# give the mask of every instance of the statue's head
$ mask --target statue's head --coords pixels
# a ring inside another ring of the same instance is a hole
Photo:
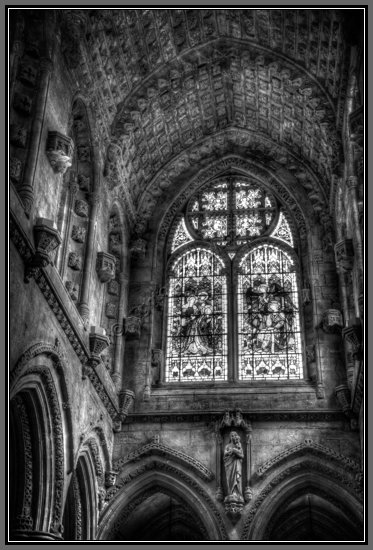
[[[240,438],[236,431],[231,431],[230,436],[230,440],[235,444],[240,443]]]

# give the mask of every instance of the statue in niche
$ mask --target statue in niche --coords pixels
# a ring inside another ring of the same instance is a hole
[[[224,452],[224,464],[226,476],[229,501],[233,497],[238,501],[243,501],[242,482],[242,464],[244,456],[240,438],[236,431],[231,431],[229,443],[226,446]]]

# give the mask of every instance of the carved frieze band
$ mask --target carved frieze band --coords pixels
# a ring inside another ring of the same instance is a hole
[[[73,324],[65,310],[53,286],[50,282],[48,276],[40,267],[35,274],[35,280],[46,300],[50,308],[53,312],[81,363],[85,365],[90,357],[90,353]],[[30,243],[19,226],[14,217],[10,214],[10,237],[25,263],[31,258],[34,252]],[[108,412],[113,420],[117,417],[118,411],[107,391],[94,369],[89,369],[89,378]]]

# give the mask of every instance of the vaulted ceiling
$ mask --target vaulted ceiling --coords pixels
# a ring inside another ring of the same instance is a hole
[[[132,9],[61,10],[62,32],[62,48],[79,90],[86,94],[97,120],[97,131],[107,155],[105,173],[107,184],[123,197],[133,218],[149,218],[152,209],[168,195],[177,193],[179,181],[215,159],[230,154],[253,158],[274,170],[286,170],[304,190],[317,212],[327,210],[333,179],[338,176],[341,164],[341,130],[349,54],[344,38],[343,10],[289,9]]]

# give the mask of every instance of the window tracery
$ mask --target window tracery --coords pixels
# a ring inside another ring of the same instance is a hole
[[[232,176],[217,180],[200,191],[189,201],[184,216],[178,217],[173,229],[170,252],[177,254],[169,274],[166,369],[166,381],[222,381],[232,377],[241,381],[299,379],[303,377],[303,368],[298,289],[298,265],[294,254],[289,251],[294,248],[294,237],[289,219],[272,194],[252,179]],[[228,350],[228,330],[235,335],[230,341]],[[227,277],[230,260],[233,278]]]

